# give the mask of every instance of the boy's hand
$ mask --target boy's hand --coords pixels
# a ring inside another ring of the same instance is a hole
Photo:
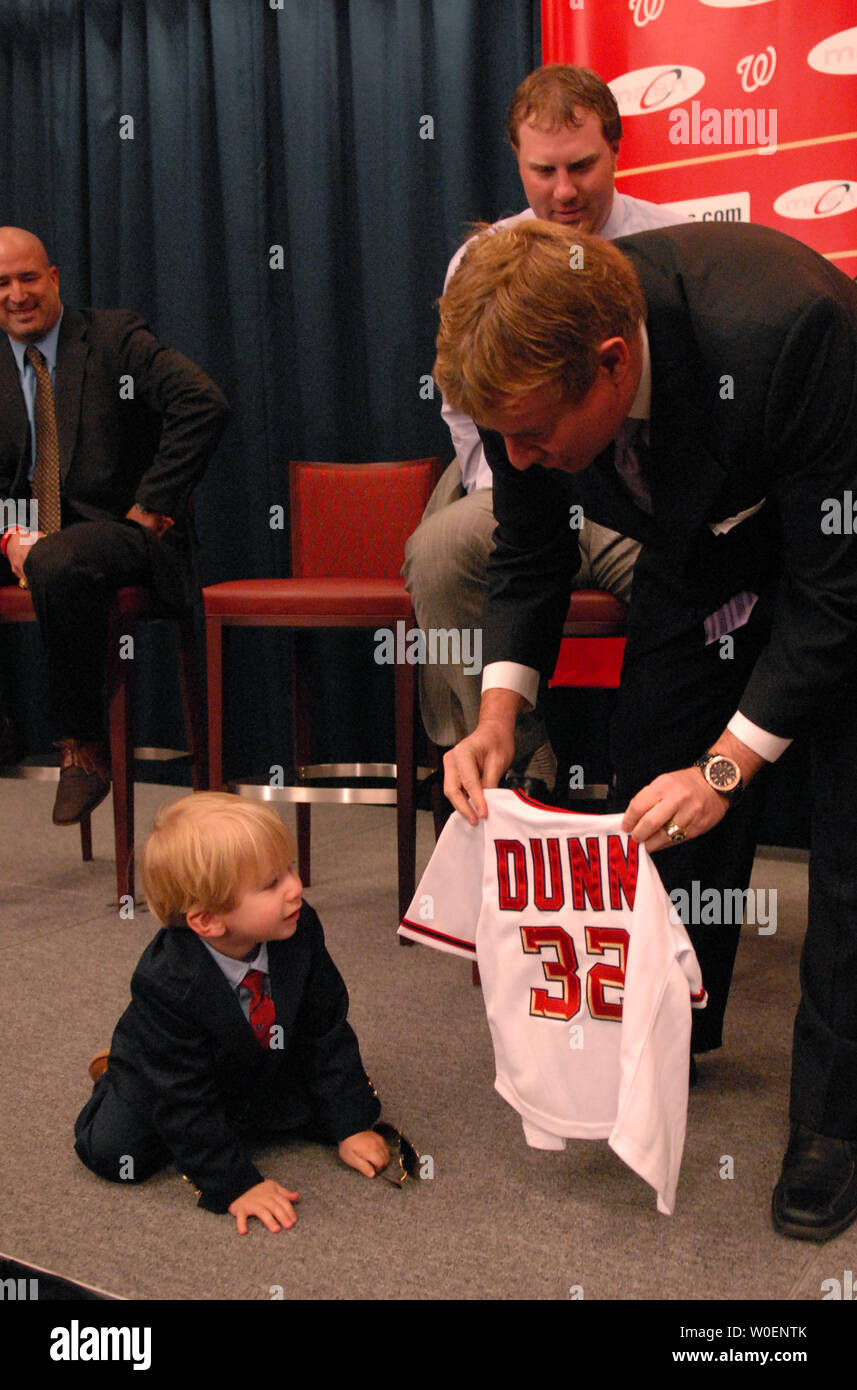
[[[356,1133],[341,1141],[338,1146],[339,1156],[349,1166],[369,1177],[373,1177],[389,1163],[390,1154],[387,1144],[381,1136],[370,1130]]]
[[[288,1191],[273,1180],[265,1180],[244,1192],[230,1204],[228,1210],[236,1219],[239,1235],[246,1234],[248,1217],[254,1216],[261,1220],[273,1234],[293,1226],[298,1219],[291,1203],[299,1201],[299,1193]]]

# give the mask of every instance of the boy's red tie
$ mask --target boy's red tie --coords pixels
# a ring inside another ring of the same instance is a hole
[[[272,998],[263,992],[264,973],[260,971],[251,969],[246,974],[240,984],[252,994],[249,1004],[249,1019],[257,1040],[262,1047],[269,1047],[272,1030],[275,1024],[275,1011]]]

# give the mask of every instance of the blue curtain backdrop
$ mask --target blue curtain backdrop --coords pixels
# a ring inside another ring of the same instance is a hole
[[[288,532],[270,529],[270,507],[287,502],[287,459],[359,460],[453,453],[436,401],[420,398],[420,377],[431,371],[438,296],[448,260],[472,220],[497,218],[524,205],[514,161],[505,139],[505,115],[513,87],[541,60],[536,0],[0,0],[0,222],[22,225],[41,235],[60,270],[63,299],[70,304],[128,307],[143,313],[160,337],[200,363],[226,391],[235,411],[230,430],[196,497],[203,582],[288,572]],[[245,633],[232,643],[228,685],[228,761],[233,772],[265,774],[272,763],[289,761],[289,643],[285,636]],[[320,754],[384,756],[392,747],[389,672],[373,666],[371,639],[354,638],[334,650],[324,641],[316,727]],[[176,708],[158,693],[163,654],[156,639],[147,649],[140,739],[161,744],[180,738]]]

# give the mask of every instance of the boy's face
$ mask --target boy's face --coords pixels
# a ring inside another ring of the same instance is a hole
[[[285,940],[294,935],[302,902],[302,885],[293,865],[282,871],[272,870],[244,887],[242,896],[232,911],[213,919],[223,930],[206,934],[211,946],[227,955],[240,959],[249,954],[255,946],[264,941]]]

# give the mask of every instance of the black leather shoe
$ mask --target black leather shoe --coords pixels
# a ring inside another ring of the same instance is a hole
[[[110,771],[103,743],[81,742],[74,739],[66,739],[61,742],[61,765],[60,778],[52,818],[55,825],[69,825],[78,823],[103,801],[110,789]]]
[[[857,1217],[857,1141],[819,1135],[798,1122],[793,1125],[780,1179],[773,1193],[772,1214],[774,1228],[781,1234],[800,1239],[825,1241],[844,1231]]]

